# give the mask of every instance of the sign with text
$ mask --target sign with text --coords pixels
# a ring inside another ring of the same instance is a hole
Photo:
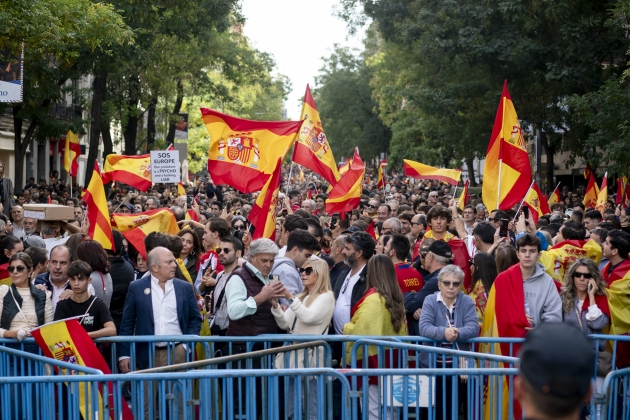
[[[0,102],[13,103],[17,103],[22,102],[23,94],[23,57],[24,53],[22,48],[21,55],[14,55],[8,50],[0,50]]]
[[[179,150],[170,150],[168,151],[151,151],[151,165],[152,179],[153,183],[179,183],[181,180],[179,156]]]

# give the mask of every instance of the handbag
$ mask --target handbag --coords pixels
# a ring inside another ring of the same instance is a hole
[[[612,354],[604,350],[605,351],[598,351],[597,366],[597,376],[601,377],[605,377],[609,373],[612,371]],[[584,332],[580,313],[576,306],[575,308],[576,315],[580,325],[580,329]]]

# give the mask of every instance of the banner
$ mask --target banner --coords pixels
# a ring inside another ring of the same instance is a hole
[[[16,56],[8,50],[0,50],[0,102],[7,103],[19,103],[23,101],[23,69],[24,47],[22,47],[22,51],[20,57]]]

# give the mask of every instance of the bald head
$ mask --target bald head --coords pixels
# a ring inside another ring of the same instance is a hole
[[[402,227],[401,221],[397,218],[393,217],[388,219],[383,223],[382,229],[382,233],[385,234],[397,233],[401,233]]]
[[[164,247],[155,247],[148,255],[147,261],[152,275],[157,278],[159,282],[163,283],[174,278],[176,271],[177,263],[173,254],[170,250]]]

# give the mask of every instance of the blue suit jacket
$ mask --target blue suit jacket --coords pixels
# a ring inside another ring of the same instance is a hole
[[[155,335],[154,316],[151,294],[144,293],[146,289],[151,290],[151,277],[147,276],[141,279],[131,282],[127,293],[119,335],[123,336],[144,335]],[[202,320],[192,285],[186,281],[174,278],[174,284],[177,306],[177,316],[180,327],[184,335],[199,335]],[[148,351],[150,346],[146,343],[137,343],[136,348],[136,366],[140,369],[149,368],[149,358]],[[130,343],[121,343],[118,356],[130,356]]]

